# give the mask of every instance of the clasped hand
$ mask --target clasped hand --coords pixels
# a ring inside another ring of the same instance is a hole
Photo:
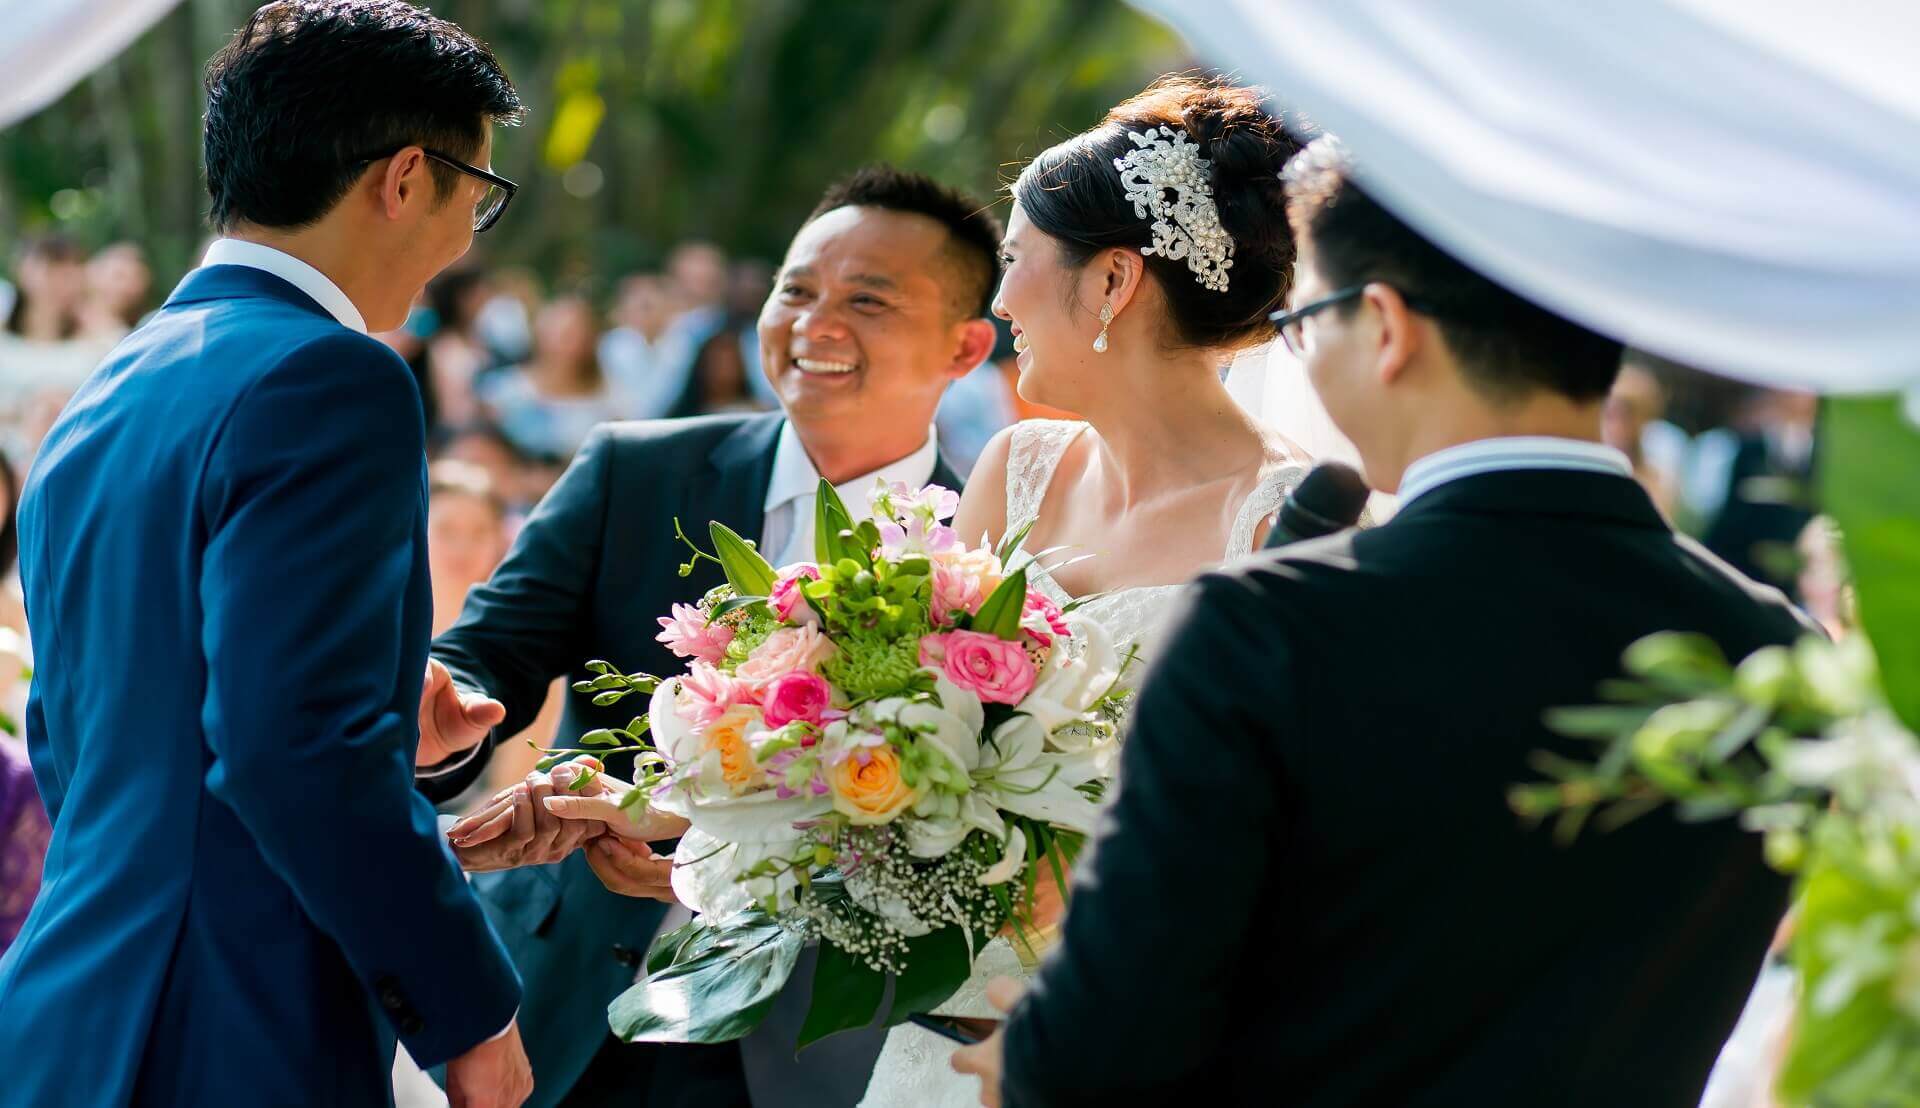
[[[677,837],[687,829],[683,819],[648,811],[635,820],[620,802],[634,786],[597,772],[584,787],[573,788],[587,768],[601,768],[592,756],[582,756],[505,789],[451,827],[448,834],[461,865],[472,872],[558,862],[585,843],[588,865],[607,888],[619,894],[672,902],[671,877],[672,857],[657,854],[648,843]]]

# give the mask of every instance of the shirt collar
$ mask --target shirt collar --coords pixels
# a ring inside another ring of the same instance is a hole
[[[364,317],[346,294],[320,270],[288,253],[257,243],[231,238],[219,238],[210,245],[202,262],[202,266],[237,265],[258,269],[280,278],[311,298],[343,325],[364,334],[369,332]]]
[[[915,451],[876,470],[835,485],[836,489],[855,523],[871,517],[868,494],[877,478],[889,483],[900,482],[917,489],[930,481],[938,460],[937,432],[930,425],[925,442]],[[791,420],[785,422],[776,446],[772,472],[763,507],[767,512],[801,497],[817,494],[820,475],[804,448]]]
[[[1600,443],[1555,437],[1533,436],[1483,439],[1440,450],[1414,461],[1406,470],[1397,493],[1401,509],[1420,496],[1448,482],[1473,475],[1506,470],[1573,470],[1633,477],[1632,463],[1623,452]]]

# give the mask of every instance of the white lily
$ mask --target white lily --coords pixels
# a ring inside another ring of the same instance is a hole
[[[1025,861],[1026,839],[1022,830],[1017,826],[1012,828],[1003,857],[994,865],[978,877],[979,884],[989,886],[1003,884],[1019,873]]]

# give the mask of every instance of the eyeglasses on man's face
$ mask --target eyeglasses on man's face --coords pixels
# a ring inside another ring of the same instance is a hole
[[[431,159],[483,182],[488,186],[474,204],[472,226],[475,233],[485,232],[496,223],[517,191],[517,183],[430,148],[421,147],[422,153]],[[407,147],[401,146],[381,154],[359,159],[358,164],[365,165],[394,155]]]
[[[1318,313],[1357,298],[1375,281],[1363,281],[1340,289],[1324,297],[1292,310],[1271,313],[1269,318],[1290,351],[1298,358],[1312,350],[1307,338],[1306,321]],[[1412,310],[1431,315],[1436,313],[1435,306],[1427,300],[1400,292],[1401,300]]]

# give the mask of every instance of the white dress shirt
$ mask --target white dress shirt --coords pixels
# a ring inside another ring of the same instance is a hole
[[[1566,470],[1602,473],[1633,479],[1632,463],[1623,452],[1599,442],[1540,436],[1483,439],[1440,450],[1408,465],[1398,490],[1401,511],[1419,497],[1448,482],[1483,473],[1512,470]]]
[[[784,424],[776,449],[771,477],[763,506],[765,512],[759,550],[776,567],[814,559],[816,500],[820,474],[807,454],[791,422]],[[877,479],[904,483],[915,490],[928,483],[938,462],[937,430],[930,426],[924,444],[912,453],[877,470],[834,485],[854,524],[872,518],[868,497]]]
[[[351,300],[331,279],[310,264],[282,251],[256,243],[232,238],[221,238],[212,243],[202,261],[202,266],[239,265],[257,269],[283,279],[313,299],[345,326],[364,334],[369,332],[364,317]]]

